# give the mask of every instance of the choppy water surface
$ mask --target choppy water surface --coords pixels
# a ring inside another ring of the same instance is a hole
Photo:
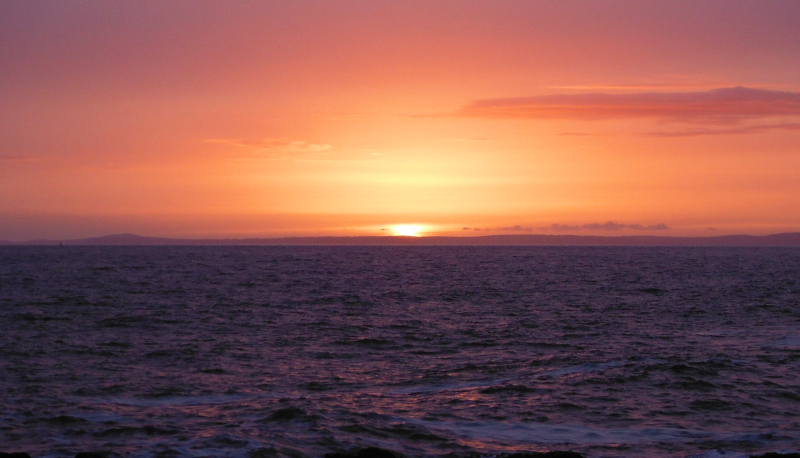
[[[592,457],[741,456],[800,447],[800,249],[757,248],[443,247],[1,247],[0,252],[0,449],[54,457],[101,449],[132,457],[224,456],[241,457],[321,457],[327,452],[372,445],[414,456],[493,454],[518,450],[574,450]]]

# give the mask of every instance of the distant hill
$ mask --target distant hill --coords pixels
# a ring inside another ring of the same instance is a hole
[[[787,246],[800,247],[800,233],[784,233],[761,236],[737,235],[706,237],[636,236],[597,236],[533,234],[515,235],[498,235],[463,237],[446,237],[442,236],[420,237],[394,236],[327,237],[244,238],[240,239],[188,239],[151,237],[132,234],[118,234],[89,238],[66,240],[33,240],[19,243],[1,242],[16,245],[98,245],[105,246],[112,245],[135,246],[158,245],[403,245],[416,246],[449,245],[488,246],[492,245],[563,246]]]
[[[133,234],[116,234],[104,236],[64,241],[63,244],[74,245],[174,245],[197,244],[206,244],[205,241],[186,239],[178,239],[143,236]],[[211,239],[207,242],[213,242]]]

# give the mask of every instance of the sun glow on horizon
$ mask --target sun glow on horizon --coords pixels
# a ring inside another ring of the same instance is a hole
[[[800,1],[726,2],[560,2],[502,0],[495,2],[170,2],[82,2],[78,8],[58,1],[0,1],[0,244],[41,239],[67,240],[121,233],[178,238],[365,237],[429,238],[415,243],[438,243],[436,237],[470,237],[505,234],[645,235],[650,233],[676,236],[757,235],[800,231],[800,38]]]
[[[417,225],[396,225],[390,229],[398,236],[408,236],[417,237],[421,236],[420,232],[422,229],[422,227]]]

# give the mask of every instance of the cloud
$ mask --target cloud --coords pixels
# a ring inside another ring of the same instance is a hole
[[[532,227],[526,227],[519,225],[514,225],[516,226],[506,227],[501,227],[496,229],[498,230],[505,231],[526,232],[531,232],[535,229]]]
[[[646,92],[619,94],[609,93],[559,94],[540,96],[477,100],[455,113],[460,116],[507,119],[566,119],[591,120],[631,118],[655,119],[679,122],[707,122],[729,124],[744,119],[754,119],[778,116],[800,116],[800,93],[740,87],[733,87],[694,92]]]
[[[0,162],[28,162],[36,160],[29,156],[22,155],[18,155],[0,154]]]
[[[778,124],[754,125],[735,128],[709,129],[696,129],[680,131],[659,131],[646,133],[645,136],[669,138],[672,137],[685,137],[711,135],[749,134],[758,133],[774,130],[800,130],[800,123],[782,123]]]
[[[775,130],[794,131],[800,130],[800,123],[776,123],[772,124],[764,124],[742,125],[734,127],[698,128],[676,130],[654,131],[635,134],[647,137],[669,138],[682,137],[688,137],[716,135],[756,134]],[[556,135],[562,136],[581,137],[598,137],[619,135],[621,134],[615,134],[591,132],[563,132]]]
[[[609,221],[605,223],[594,223],[579,225],[573,225],[553,224],[549,226],[541,227],[542,230],[560,231],[591,230],[619,231],[627,229],[641,231],[664,230],[668,230],[670,229],[666,224],[662,223],[654,225],[630,224],[626,224]]]
[[[454,142],[473,143],[484,142],[488,141],[488,138],[478,137],[474,138],[449,138],[444,140],[444,141],[449,142]]]
[[[312,143],[305,141],[281,139],[264,139],[255,141],[251,141],[239,139],[206,139],[205,142],[221,144],[231,146],[245,150],[249,153],[247,158],[252,159],[281,159],[305,157],[330,150],[332,146],[327,144],[319,143]]]
[[[563,136],[588,137],[605,136],[609,135],[607,134],[592,133],[582,132],[563,132],[556,135]]]

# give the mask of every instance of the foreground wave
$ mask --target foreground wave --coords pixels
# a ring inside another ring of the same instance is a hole
[[[0,350],[1,452],[25,452],[36,458],[72,457],[80,453],[143,458],[227,456],[245,458],[537,457],[715,457],[792,456],[800,446],[800,250],[792,248],[434,247],[1,247],[0,252]]]

